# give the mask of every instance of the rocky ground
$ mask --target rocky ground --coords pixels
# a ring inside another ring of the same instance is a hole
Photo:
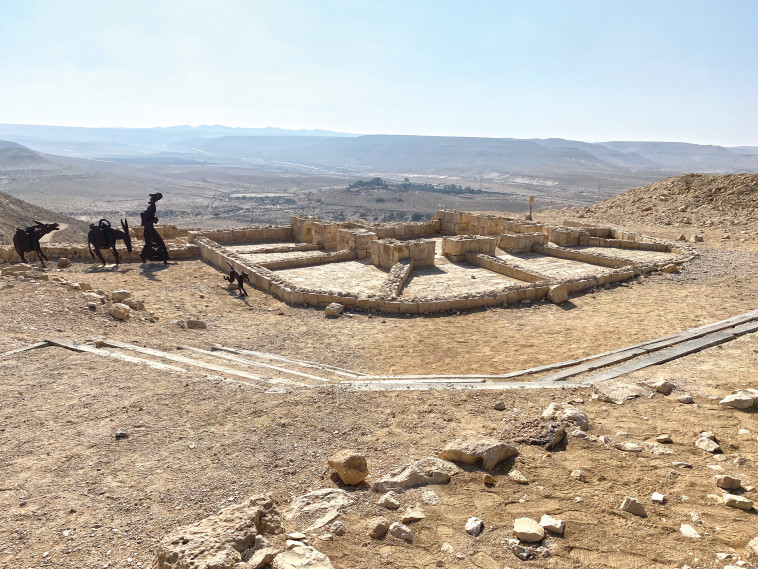
[[[748,542],[757,536],[756,511],[727,507],[714,477],[724,473],[740,479],[740,489],[730,491],[757,503],[758,413],[723,407],[718,401],[734,390],[755,386],[758,334],[748,336],[629,376],[628,381],[648,383],[666,379],[675,385],[673,394],[638,398],[617,406],[597,399],[592,390],[502,391],[350,392],[335,386],[279,390],[232,383],[198,372],[177,373],[49,347],[0,359],[0,567],[149,567],[164,536],[260,493],[273,498],[288,533],[310,529],[313,523],[298,497],[326,487],[346,492],[337,521],[308,531],[305,538],[337,568],[669,567],[718,568],[750,562]],[[326,320],[322,310],[287,306],[254,289],[244,301],[224,287],[220,272],[199,261],[101,268],[84,262],[46,272],[44,277],[0,276],[0,353],[55,336],[78,342],[105,337],[166,350],[185,344],[206,349],[215,344],[265,351],[372,373],[501,373],[597,353],[722,319],[757,308],[758,265],[753,242],[707,235],[705,242],[694,245],[702,255],[678,273],[653,275],[624,285],[578,295],[563,305],[541,304],[426,317],[398,317],[353,313]],[[397,491],[398,510],[387,509],[371,486],[397,468],[438,454],[455,439],[504,441],[520,453],[487,472],[481,466],[460,464],[449,482]],[[566,423],[567,439],[554,450],[527,444],[517,435],[531,430],[551,402],[574,405],[592,424],[578,433],[576,424]],[[108,295],[122,288],[146,306],[126,321],[117,320],[81,289],[89,286]],[[350,448],[367,459],[366,484],[346,487],[328,465],[329,456]],[[514,545],[514,521],[526,517],[538,522],[545,513],[566,523],[563,536],[548,532],[540,543]],[[378,516],[392,523],[418,516],[419,509],[424,518],[406,522],[411,541],[389,535],[369,537]],[[715,454],[694,446],[703,431],[712,431],[722,451]],[[645,511],[644,518],[619,508],[627,496],[638,499]],[[477,537],[465,530],[470,517],[484,521]],[[204,320],[206,329],[183,329],[178,320]],[[668,236],[678,228],[648,226],[652,234]],[[662,505],[652,501],[654,491],[665,495]],[[692,395],[693,404],[680,403],[679,395]],[[656,443],[656,437],[668,434],[672,443]]]

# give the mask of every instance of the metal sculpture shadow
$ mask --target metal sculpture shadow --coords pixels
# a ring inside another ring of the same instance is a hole
[[[227,260],[226,262],[230,269],[229,275],[222,278],[232,284],[235,282],[237,283],[237,289],[240,293],[240,297],[247,296],[248,294],[244,288],[244,281],[246,280],[250,283],[250,279],[248,274],[244,272],[240,272],[236,271],[232,265]]]
[[[44,261],[48,259],[41,250],[40,239],[44,236],[54,231],[59,230],[59,223],[45,224],[33,219],[35,226],[28,227],[24,230],[17,228],[13,241],[14,247],[18,254],[22,263],[26,263],[25,253],[36,252],[39,260],[43,267],[45,267]]]
[[[168,252],[165,243],[153,225],[159,221],[156,215],[156,202],[163,198],[161,193],[150,194],[149,205],[145,211],[141,213],[141,224],[144,228],[144,237],[145,245],[140,254],[143,264],[147,261],[163,261],[164,265],[168,263]]]
[[[113,229],[110,223],[107,219],[100,219],[97,225],[90,223],[90,230],[88,234],[88,245],[90,253],[93,259],[98,258],[105,267],[106,262],[101,252],[102,249],[112,249],[115,257],[115,263],[117,267],[120,262],[119,254],[115,244],[121,239],[124,243],[128,252],[132,252],[131,238],[129,232],[128,221],[125,219],[120,221],[123,230]]]

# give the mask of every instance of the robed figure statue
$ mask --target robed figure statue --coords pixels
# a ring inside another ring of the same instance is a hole
[[[145,245],[140,254],[143,263],[147,261],[163,261],[166,265],[169,257],[165,243],[153,225],[159,221],[156,215],[156,202],[163,198],[161,193],[150,194],[149,205],[145,211],[141,213],[141,224],[144,228],[144,237]]]

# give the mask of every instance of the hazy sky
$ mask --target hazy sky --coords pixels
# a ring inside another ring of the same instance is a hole
[[[531,138],[558,137],[585,140],[670,140],[731,145],[758,145],[758,0],[639,0],[401,1],[361,0],[175,1],[143,0],[0,0],[0,122],[92,126],[153,126],[213,124],[256,127],[319,128],[358,133],[390,133]]]

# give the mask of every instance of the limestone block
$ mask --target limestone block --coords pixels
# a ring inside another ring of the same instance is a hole
[[[528,543],[533,543],[538,542],[544,538],[545,530],[537,521],[527,517],[514,519],[514,525],[513,532],[519,540]]]
[[[351,450],[342,450],[331,456],[328,461],[329,466],[338,474],[343,483],[350,485],[357,485],[364,481],[368,473],[366,458],[358,452]]]

